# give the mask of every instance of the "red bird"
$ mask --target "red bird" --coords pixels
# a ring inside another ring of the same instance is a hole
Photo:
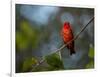
[[[68,43],[67,47],[70,50],[70,55],[71,55],[75,53],[75,49],[74,49],[74,41],[71,41],[74,37],[71,26],[69,22],[65,22],[64,25],[61,31],[61,36],[62,36],[63,40],[66,45]],[[70,42],[69,44],[68,42]],[[71,42],[70,41],[71,41]]]

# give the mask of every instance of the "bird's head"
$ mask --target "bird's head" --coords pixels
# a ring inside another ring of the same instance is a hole
[[[70,27],[70,23],[68,22],[64,22],[64,27],[65,29],[69,29]]]

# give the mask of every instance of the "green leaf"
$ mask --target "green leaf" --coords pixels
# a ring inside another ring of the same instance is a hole
[[[28,37],[31,37],[33,34],[33,28],[31,26],[28,21],[23,20],[20,24],[20,28],[23,33],[26,33],[24,34]]]
[[[32,67],[32,65],[37,63],[37,60],[36,59],[32,57],[33,58],[26,58],[23,64],[23,71],[29,71]]]
[[[22,33],[17,31],[16,34],[16,42],[17,46],[19,49],[23,49],[27,48],[29,43],[27,39]]]
[[[88,55],[90,58],[94,58],[94,48],[92,47],[90,47]]]
[[[55,53],[50,55],[49,55],[45,57],[46,61],[50,67],[50,69],[54,70],[52,69],[59,69],[57,70],[62,69],[64,68],[63,63],[60,59],[60,58],[59,54]]]
[[[86,66],[86,68],[94,68],[94,61],[90,61]]]

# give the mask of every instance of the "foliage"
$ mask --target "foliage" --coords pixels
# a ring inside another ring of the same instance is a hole
[[[58,70],[56,69],[60,70],[58,69],[64,69],[64,67],[61,59],[60,58],[59,54],[58,53],[54,53],[54,54],[49,55],[45,57],[47,63],[50,67],[48,68],[53,70],[55,69]]]
[[[20,32],[16,32],[16,43],[19,49],[25,49],[29,44],[29,43],[26,37]]]
[[[87,69],[92,68],[94,68],[94,61],[90,61],[86,66]]]
[[[95,48],[91,47],[90,46],[88,56],[90,57],[90,61],[89,62],[86,66],[86,68],[94,68],[94,49]]]
[[[94,58],[94,48],[92,47],[90,47],[88,56],[91,58]]]
[[[19,30],[17,31],[16,32],[16,42],[18,49],[27,49],[30,45],[34,48],[36,48],[40,41],[38,34],[39,36],[39,30],[35,28],[34,28],[30,25],[28,21],[24,20],[20,22],[20,32]]]
[[[33,57],[31,58],[26,58],[23,63],[23,69],[21,69],[25,72],[26,71],[28,71],[33,67],[31,66],[37,63],[37,60]]]

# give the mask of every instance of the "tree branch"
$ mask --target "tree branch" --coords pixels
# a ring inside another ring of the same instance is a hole
[[[77,39],[79,36],[86,28],[94,19],[94,17],[92,18],[91,19],[80,31],[73,39],[66,44],[62,45],[61,47],[56,50],[54,51],[56,52],[51,53],[51,54],[59,52],[60,51],[64,48],[67,46],[65,45],[67,45],[71,42]],[[45,61],[45,59],[43,59],[38,63],[37,63],[31,71],[31,73],[34,69]],[[49,55],[50,55],[50,54],[49,54]]]

